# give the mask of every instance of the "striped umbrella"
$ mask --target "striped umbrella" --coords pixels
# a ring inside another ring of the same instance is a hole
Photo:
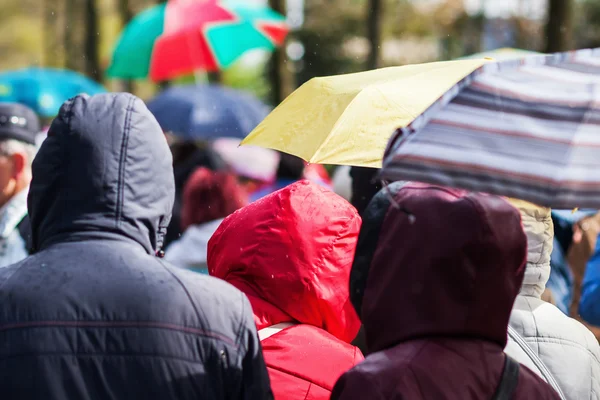
[[[396,131],[386,149],[381,177],[386,180],[412,180],[513,197],[556,208],[590,207],[600,209],[600,49],[595,49],[541,56],[532,56],[524,59],[485,64],[463,79],[409,125]]]

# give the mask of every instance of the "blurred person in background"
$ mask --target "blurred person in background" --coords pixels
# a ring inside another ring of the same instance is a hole
[[[542,299],[551,270],[551,253],[553,253],[554,229],[550,209],[538,206],[521,200],[509,199],[510,203],[520,211],[523,227],[527,237],[527,262],[523,282],[514,304],[510,319],[510,325],[521,338],[510,336],[505,352],[543,377],[545,377],[536,364],[541,360],[568,400],[598,399],[600,395],[600,347],[592,332],[575,319],[570,318],[555,306]],[[520,339],[530,349],[518,345]],[[526,354],[531,351],[534,356]]]
[[[552,210],[551,214],[554,228],[554,237],[551,258],[551,272],[550,277],[546,286],[550,291],[553,299],[560,310],[567,315],[571,315],[571,308],[574,301],[575,288],[575,275],[569,260],[569,253],[575,247],[585,246],[581,229],[579,229],[579,222],[596,214],[596,211],[586,210]],[[582,276],[578,278],[578,294],[582,278]]]
[[[382,187],[381,182],[375,178],[380,170],[376,168],[360,167],[347,167],[341,166],[334,176],[334,191],[345,193],[349,196],[348,200],[356,209],[361,216],[372,199]],[[352,344],[359,348],[366,355],[368,352],[364,330],[362,326]],[[342,188],[335,189],[338,184]],[[338,174],[342,174],[341,178]]]
[[[329,399],[331,389],[340,375],[363,359],[360,350],[350,344],[359,330],[360,322],[349,300],[348,279],[361,218],[349,203],[329,190],[309,181],[301,180],[244,207],[225,219],[209,242],[208,263],[210,274],[229,282],[247,295],[251,303],[275,397],[281,400]]]
[[[208,143],[189,141],[183,141],[175,139],[168,134],[165,136],[173,142],[170,146],[173,157],[173,169],[175,180],[175,202],[173,208],[173,215],[165,237],[165,247],[175,240],[179,238],[183,232],[181,225],[181,215],[183,191],[185,184],[193,172],[199,167],[205,167],[211,170],[216,171],[227,170],[227,165],[216,152],[212,149]]]
[[[358,167],[351,167],[350,174],[352,182],[352,193],[351,202],[356,208],[361,215],[367,207],[371,200],[382,188],[381,182],[376,179],[377,175],[380,170],[376,168]]]
[[[251,194],[251,201],[257,200],[284,187],[300,180],[305,179],[318,184],[324,187],[331,189],[331,183],[327,171],[322,165],[316,164],[308,164],[300,158],[286,153],[280,153],[280,158],[276,173],[276,178],[274,183],[256,191]]]
[[[29,219],[27,215],[27,195],[32,176],[31,165],[36,153],[36,140],[40,132],[40,120],[33,110],[23,105],[15,103],[0,103],[0,264],[0,268],[22,260],[29,254],[30,244],[30,236]]]
[[[236,173],[241,184],[248,193],[253,193],[274,183],[280,159],[279,153],[273,150],[255,146],[240,146],[241,140],[234,138],[219,138],[212,143],[212,147],[228,165],[231,170]]]
[[[235,175],[225,171],[214,172],[202,166],[193,173],[184,187],[181,220],[182,236],[171,244],[167,249],[165,259],[174,265],[198,272],[207,274],[207,249],[209,240],[224,218],[246,205],[248,201],[246,192],[238,183]]]
[[[94,399],[130,400],[145,399],[177,400],[228,399],[270,399],[272,394],[249,302],[243,293],[221,280],[176,268],[161,259],[164,234],[169,222],[175,191],[171,153],[159,124],[140,99],[127,93],[106,93],[93,96],[79,95],[62,106],[33,164],[33,178],[28,198],[33,254],[19,263],[0,269],[0,305],[1,323],[0,392],[3,399],[89,400]]]
[[[598,327],[600,326],[600,242],[598,239],[598,233],[600,230],[600,218],[595,216],[580,224],[575,225],[578,229],[581,235],[587,234],[587,236],[594,235],[591,237],[587,237],[586,240],[593,249],[589,258],[586,263],[586,267],[582,281],[581,294],[578,310],[581,317],[588,323]]]
[[[377,193],[363,213],[363,220],[350,277],[350,298],[363,324],[369,354],[365,361],[343,375],[333,390],[331,399],[414,399],[464,400],[471,399],[559,399],[558,394],[537,375],[504,354],[510,312],[522,282],[526,264],[527,243],[518,211],[500,197],[416,183],[395,182]]]
[[[582,318],[587,322],[596,326],[600,326],[600,241],[596,240],[596,246],[593,253],[588,262],[583,281],[580,304],[579,305],[579,312]]]
[[[352,179],[350,175],[351,167],[349,166],[338,166],[333,174],[332,183],[333,191],[345,199],[350,202],[352,198]]]
[[[597,243],[600,232],[600,213],[596,210],[586,209],[588,210],[552,210],[552,217],[555,229],[555,245],[552,255],[552,271],[548,285],[557,301],[557,305],[562,310],[567,309],[566,313],[584,324],[590,329],[597,339],[600,339],[600,326],[596,313],[597,291],[596,287],[598,266]]]

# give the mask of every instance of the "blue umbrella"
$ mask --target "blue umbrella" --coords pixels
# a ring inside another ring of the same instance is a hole
[[[266,105],[256,98],[246,93],[216,85],[196,86],[192,85],[172,87],[163,92],[148,103],[148,107],[158,120],[164,131],[169,131],[181,138],[192,140],[202,139],[206,140],[221,137],[243,138],[255,128],[270,111]]]
[[[0,101],[9,101],[22,103],[30,107],[40,115],[44,117],[51,117],[56,115],[63,102],[81,93],[92,95],[106,91],[102,86],[90,79],[78,73],[68,70],[36,67],[10,71],[0,73]]]

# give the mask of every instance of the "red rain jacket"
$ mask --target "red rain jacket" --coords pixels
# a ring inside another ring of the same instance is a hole
[[[363,214],[363,221],[350,280],[352,302],[360,313],[370,354],[365,361],[341,377],[333,392],[332,399],[348,400],[353,399],[386,400],[404,399],[469,400],[491,399],[499,383],[505,360],[504,349],[507,339],[507,327],[512,306],[523,280],[527,244],[518,211],[499,197],[412,183],[405,185],[396,182],[377,194]],[[513,399],[559,399],[554,390],[526,367],[521,366],[518,383]]]
[[[292,322],[299,323],[261,341],[264,355],[276,400],[328,399],[338,377],[364,358],[359,349],[349,344],[355,337],[361,325],[349,299],[348,280],[360,224],[360,217],[349,203],[329,190],[308,181],[300,181],[267,196],[239,210],[224,220],[209,242],[208,251],[209,274],[225,280],[245,293],[252,304],[254,319],[259,330],[279,323]]]

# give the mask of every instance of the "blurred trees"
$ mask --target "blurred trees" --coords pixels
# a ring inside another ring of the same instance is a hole
[[[131,9],[129,0],[118,0],[117,4],[118,6],[118,11],[122,27],[124,28],[130,21],[133,17],[133,13]],[[125,80],[123,83],[123,90],[126,92],[134,92],[133,82],[130,80]]]
[[[43,64],[49,66],[57,66],[63,61],[58,59],[59,53],[59,33],[58,14],[57,3],[52,0],[43,0],[43,37],[44,41],[43,45],[44,51]]]
[[[366,64],[367,69],[376,69],[379,65],[381,45],[382,25],[382,0],[369,0],[367,3],[368,6],[367,11],[367,36],[369,43],[369,52]]]
[[[100,82],[103,78],[102,71],[99,60],[99,43],[100,31],[98,21],[98,15],[95,0],[85,0],[84,14],[83,18],[85,29],[85,43],[84,50],[85,70],[86,74],[95,80]]]
[[[549,0],[548,17],[546,27],[546,38],[547,40],[545,50],[547,53],[569,50],[573,48],[572,35],[573,37],[573,28],[574,6],[573,0]]]
[[[80,49],[77,43],[76,37],[80,32],[75,28],[79,25],[77,15],[79,14],[76,9],[78,5],[76,0],[65,0],[64,11],[65,18],[63,32],[63,41],[64,65],[67,68],[74,70],[80,69],[77,61],[80,59],[79,54]]]
[[[441,47],[441,53],[440,58],[446,60],[458,58],[463,56],[481,51],[482,37],[484,30],[485,17],[481,13],[473,15],[469,15],[465,10],[462,0],[449,0],[439,5],[435,10],[433,17],[430,21],[434,25],[430,28],[437,34],[440,39]]]
[[[577,47],[584,48],[591,48],[600,47],[600,1],[596,0],[580,0],[576,15],[576,23],[575,38]]]
[[[121,20],[124,27],[133,17],[133,14],[130,7],[129,0],[118,0],[117,4],[120,17]]]
[[[302,28],[294,36],[304,47],[303,59],[296,63],[298,85],[316,76],[324,76],[358,71],[362,69],[364,60],[360,58],[360,54],[355,54],[347,48],[356,45],[359,49],[358,53],[363,53],[364,43],[352,41],[357,38],[364,38],[364,19],[365,1],[359,0],[305,0],[305,22]]]
[[[304,26],[291,33],[289,42],[302,56],[290,61],[284,48],[274,53],[264,72],[262,63],[249,67],[236,65],[223,73],[223,83],[246,87],[261,95],[270,94],[270,100],[275,104],[289,93],[293,87],[313,77],[359,71],[367,68],[448,59],[483,50],[484,38],[496,35],[488,31],[495,21],[486,20],[483,15],[466,13],[463,0],[305,0]],[[109,62],[111,50],[119,32],[132,16],[162,0],[1,0],[0,25],[0,55],[0,70],[37,65],[66,67],[100,79]],[[548,0],[548,20],[532,21],[525,16],[516,15],[501,22],[500,26],[515,30],[513,46],[529,49],[554,51],[569,48],[600,46],[600,0]],[[135,85],[127,84],[125,90],[135,89],[142,96],[152,95],[156,85],[137,81]],[[267,0],[273,8],[285,14],[285,0]],[[121,88],[109,81],[109,88]],[[274,82],[273,90],[269,92],[269,82]]]
[[[286,45],[288,41],[280,48],[274,51],[268,64],[267,71],[271,85],[271,89],[270,104],[277,105],[295,89],[295,81],[291,65],[288,65],[288,61],[286,51]],[[269,0],[268,5],[274,10],[285,16],[287,13],[285,0]]]

